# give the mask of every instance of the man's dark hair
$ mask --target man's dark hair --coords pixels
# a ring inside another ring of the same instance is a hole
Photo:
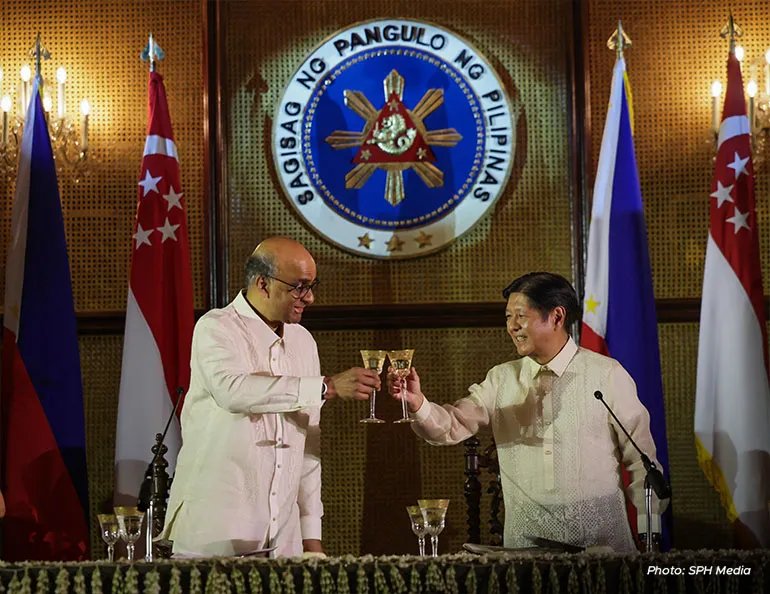
[[[250,255],[245,265],[245,286],[247,290],[253,284],[254,284],[259,276],[268,277],[274,277],[277,273],[277,268],[275,256],[269,253],[262,253],[257,255],[253,254]]]
[[[507,287],[503,291],[503,297],[507,300],[512,293],[522,293],[528,298],[532,306],[539,311],[544,319],[558,306],[563,306],[566,312],[565,329],[580,318],[581,313],[577,296],[575,290],[567,279],[560,275],[547,272],[531,272],[516,279]]]

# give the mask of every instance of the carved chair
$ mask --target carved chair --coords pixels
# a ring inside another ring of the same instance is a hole
[[[500,518],[503,501],[499,466],[496,447],[494,440],[480,453],[481,440],[474,436],[464,441],[465,455],[465,479],[464,492],[467,505],[468,543],[482,544],[481,533],[481,504],[482,490],[481,469],[484,468],[491,475],[486,492],[491,495],[489,527],[490,539],[488,544],[502,546],[503,526]]]

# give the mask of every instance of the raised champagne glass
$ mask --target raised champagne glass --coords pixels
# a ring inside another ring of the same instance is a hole
[[[388,356],[395,375],[399,378],[401,390],[402,417],[393,423],[412,423],[415,419],[409,418],[407,409],[406,396],[406,378],[410,373],[414,349],[403,349],[401,350],[393,350],[388,352]]]
[[[423,516],[420,507],[415,505],[416,506],[405,506],[410,519],[411,529],[418,539],[418,548],[420,557],[425,557],[425,537],[427,530],[424,517]]]
[[[134,558],[135,542],[140,538],[144,514],[144,512],[139,511],[137,507],[115,507],[115,514],[118,522],[120,538],[124,540],[127,544],[128,560],[133,562]]]
[[[119,528],[117,519],[114,514],[98,514],[97,516],[99,521],[101,537],[107,545],[108,561],[113,562],[114,560],[114,547],[119,537]]]
[[[431,537],[431,550],[433,558],[438,556],[438,536],[445,527],[445,520],[449,499],[423,499],[417,501],[424,519],[427,532]]]
[[[365,368],[375,370],[378,375],[382,373],[387,351],[381,350],[360,350]],[[375,406],[376,390],[373,389],[369,402],[369,416],[360,420],[361,423],[384,423],[385,421],[376,417],[375,412]]]

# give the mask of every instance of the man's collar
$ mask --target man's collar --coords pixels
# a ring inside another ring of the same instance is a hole
[[[270,343],[271,344],[283,338],[274,331],[265,321],[256,309],[246,298],[244,291],[240,291],[234,300],[233,305],[239,315],[255,320],[259,323],[254,325],[257,327],[260,339]]]
[[[530,364],[532,371],[532,377],[536,377],[541,371],[551,370],[557,377],[561,377],[572,359],[578,350],[578,347],[570,335],[565,344],[556,356],[550,361],[542,365],[538,364],[534,359],[529,358]]]

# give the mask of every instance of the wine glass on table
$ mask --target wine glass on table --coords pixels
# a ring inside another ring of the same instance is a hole
[[[424,519],[427,532],[431,537],[431,541],[432,557],[438,557],[438,536],[443,530],[445,526],[445,520],[449,499],[420,499],[418,504]]]
[[[418,548],[420,557],[425,557],[425,537],[427,530],[424,517],[423,516],[420,507],[415,505],[416,506],[405,506],[410,519],[411,529],[418,539]]]
[[[399,383],[401,390],[402,417],[393,423],[410,423],[415,421],[408,416],[406,398],[406,378],[410,373],[414,349],[403,349],[401,350],[392,350],[388,352],[388,356],[395,375],[399,379]]]
[[[101,537],[107,545],[108,561],[113,562],[114,560],[114,547],[119,537],[119,528],[117,519],[114,514],[98,514],[97,516],[99,521]]]
[[[387,351],[381,350],[360,350],[365,368],[376,371],[378,375],[382,373]],[[369,416],[360,420],[361,423],[384,423],[385,421],[375,416],[375,406],[376,390],[373,389],[369,402]]]
[[[128,560],[133,562],[134,558],[135,542],[140,538],[144,514],[144,512],[139,511],[137,507],[115,507],[115,514],[118,522],[120,538],[124,540],[127,544]]]

